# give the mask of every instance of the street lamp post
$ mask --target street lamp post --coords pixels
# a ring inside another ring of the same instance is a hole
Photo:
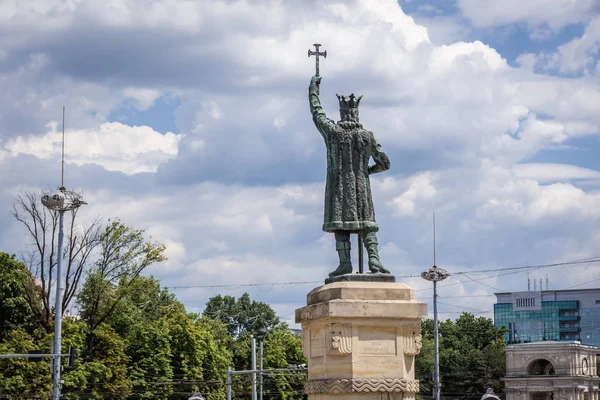
[[[64,226],[64,213],[76,209],[85,203],[80,195],[74,192],[67,190],[64,186],[64,127],[65,109],[63,105],[63,121],[62,154],[61,179],[61,187],[56,191],[51,193],[47,193],[42,196],[42,204],[49,209],[59,214],[59,225],[58,240],[56,281],[55,318],[55,334],[52,367],[53,373],[53,400],[60,400],[60,370],[62,322],[62,301],[63,297],[62,274],[63,250]]]
[[[435,212],[433,218],[434,265],[427,270],[421,273],[422,278],[433,282],[433,299],[434,321],[434,400],[440,400],[440,391],[441,387],[439,373],[439,352],[438,329],[437,300],[437,282],[444,280],[449,276],[449,273],[445,270],[436,266],[435,239]]]

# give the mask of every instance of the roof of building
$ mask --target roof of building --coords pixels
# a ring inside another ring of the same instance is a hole
[[[580,346],[585,348],[598,349],[596,346],[590,345],[585,345],[578,341],[540,341],[536,342],[532,342],[513,344],[507,345],[507,348],[518,347],[559,347]]]
[[[600,291],[600,288],[588,288],[584,289],[574,289],[552,290],[532,291],[530,290],[529,292],[540,292],[544,293],[561,292],[586,292]],[[529,291],[514,291],[512,292],[503,292],[493,293],[496,295],[509,295],[513,293],[516,293],[527,292]]]

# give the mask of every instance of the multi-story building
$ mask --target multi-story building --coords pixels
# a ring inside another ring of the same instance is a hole
[[[507,331],[505,337],[508,344],[523,343],[543,341],[579,341],[583,344],[600,347],[600,288],[594,289],[533,291],[505,293],[496,293],[497,302],[494,306],[494,322],[497,327],[505,327]]]

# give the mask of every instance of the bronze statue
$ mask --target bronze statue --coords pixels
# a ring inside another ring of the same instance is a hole
[[[365,129],[359,121],[358,107],[362,97],[337,95],[339,102],[341,120],[337,123],[327,118],[320,104],[319,93],[321,78],[318,73],[312,77],[309,88],[309,101],[314,123],[325,140],[327,152],[327,172],[323,231],[335,233],[337,251],[340,264],[336,270],[328,275],[332,277],[352,273],[350,250],[350,233],[360,234],[368,253],[368,264],[370,273],[391,273],[384,268],[379,258],[377,236],[378,226],[376,222],[372,199],[369,175],[388,170],[391,162],[377,141],[373,133]],[[375,165],[369,165],[370,157],[374,159]]]

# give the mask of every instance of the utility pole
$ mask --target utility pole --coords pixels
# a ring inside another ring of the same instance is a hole
[[[252,334],[251,337],[251,351],[252,353],[251,358],[252,378],[252,400],[257,400],[257,392],[256,371],[256,340]]]
[[[227,400],[232,400],[232,388],[231,367],[228,367],[227,374]]]
[[[437,303],[437,282],[446,279],[449,275],[447,271],[436,266],[435,230],[435,213],[433,213],[433,254],[434,262],[432,267],[426,271],[422,272],[421,276],[425,279],[433,282],[433,298],[434,320],[434,394],[434,400],[440,400],[440,390],[441,388],[439,372],[439,351],[438,328]]]
[[[60,400],[60,384],[61,364],[60,360],[62,332],[62,301],[63,297],[62,276],[63,246],[64,230],[64,210],[59,210],[59,224],[57,260],[56,283],[55,324],[55,333],[54,352],[56,355],[54,359],[53,382],[53,400]]]
[[[263,343],[261,340],[259,347],[259,371],[260,369],[259,376],[260,380],[259,393],[259,400],[263,400],[263,354],[264,348]]]
[[[55,308],[55,331],[52,369],[53,373],[53,400],[60,400],[61,348],[62,322],[62,303],[63,297],[62,274],[63,252],[64,226],[64,212],[76,209],[85,203],[82,199],[81,195],[67,190],[64,185],[64,148],[65,126],[65,108],[63,105],[62,144],[61,185],[58,190],[50,194],[44,194],[42,197],[42,204],[52,211],[57,211],[59,215],[59,224],[58,241],[57,258]]]
[[[302,376],[308,370],[305,364],[301,365],[292,365],[288,368],[262,369],[258,369],[236,371],[231,369],[231,367],[228,367],[226,382],[227,388],[227,400],[232,400],[233,393],[232,392],[232,379],[233,375],[245,375],[250,374],[254,377],[256,373],[263,374],[274,376],[296,376],[294,377]],[[252,398],[256,397],[256,391],[253,391]]]

